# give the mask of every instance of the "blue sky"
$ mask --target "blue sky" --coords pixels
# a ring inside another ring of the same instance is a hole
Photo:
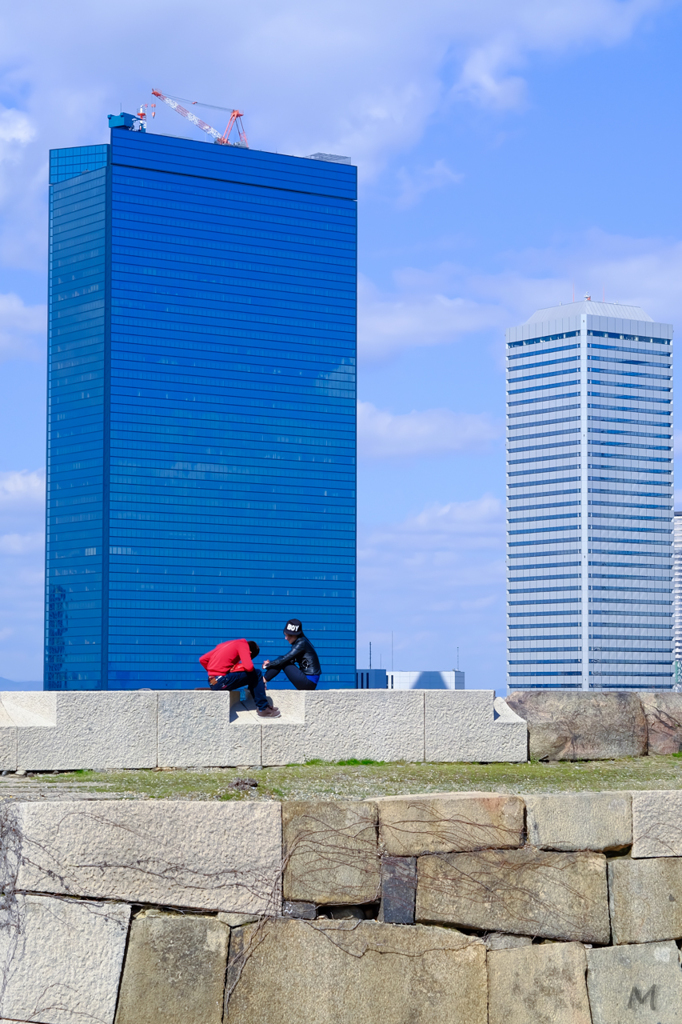
[[[66,7],[28,0],[0,13],[0,676],[20,680],[41,678],[47,149],[107,141],[106,115],[150,100],[151,86],[222,106],[240,105],[252,147],[304,155],[321,150],[351,155],[360,173],[360,310],[359,665],[365,667],[371,639],[375,665],[389,666],[393,632],[395,669],[454,668],[457,646],[469,685],[502,688],[505,680],[504,591],[503,330],[544,306],[584,295],[640,304],[658,321],[680,322],[682,311],[679,52],[682,41],[682,3],[646,0],[422,0],[421,4],[368,0],[267,2],[119,2],[113,7],[74,0]],[[165,107],[154,121],[154,131],[200,136]]]

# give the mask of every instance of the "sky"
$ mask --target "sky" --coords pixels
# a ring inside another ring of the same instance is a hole
[[[469,686],[504,689],[504,327],[524,322],[538,308],[585,295],[642,305],[655,320],[676,323],[682,319],[681,124],[678,64],[682,37],[682,0],[342,0],[194,1],[120,0],[115,6],[72,0],[68,5],[28,0],[0,11],[0,678],[38,681],[42,676],[47,175],[48,149],[107,142],[107,114],[151,101],[151,87],[223,107],[239,106],[252,148],[302,155],[320,151],[351,156],[359,171],[359,426],[358,667],[367,667],[370,640],[374,667],[435,670],[463,668]],[[152,130],[202,139],[201,133],[162,105]]]

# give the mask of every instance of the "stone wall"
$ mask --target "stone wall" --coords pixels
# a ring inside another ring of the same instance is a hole
[[[383,761],[450,761],[521,762],[527,760],[527,732],[525,723],[492,691],[413,691],[409,692],[338,690],[316,691],[272,690],[270,695],[282,711],[281,719],[260,719],[250,698],[241,703],[239,692],[180,691],[0,693],[0,770],[65,770],[83,768],[117,769],[292,764],[318,758],[331,761],[353,758]]]
[[[682,751],[682,694],[524,691],[502,700],[491,691],[417,690],[413,691],[345,690],[310,692],[272,690],[270,694],[283,713],[280,719],[260,720],[250,698],[241,703],[238,692],[179,691],[0,693],[0,770],[52,771],[82,768],[117,769],[293,764],[315,759],[334,761],[350,758],[416,762],[524,762],[530,757],[547,760],[598,759]]]
[[[674,1024],[682,1023],[682,791],[528,795],[461,793],[390,797],[358,802],[186,802],[97,800],[0,804],[0,838],[3,903],[0,933],[0,1020],[68,1024],[413,1024]]]

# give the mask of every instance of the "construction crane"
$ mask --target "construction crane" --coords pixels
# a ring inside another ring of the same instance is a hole
[[[222,135],[214,128],[189,111],[175,100],[159,91],[152,88],[152,95],[160,99],[185,118],[212,137],[216,144],[227,145],[234,145],[248,148],[248,140],[242,124],[242,112],[236,109],[232,110],[226,129]],[[239,136],[239,142],[231,143],[229,137],[235,125]]]

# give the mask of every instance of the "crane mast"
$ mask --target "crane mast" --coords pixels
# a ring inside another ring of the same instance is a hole
[[[242,122],[243,113],[236,109],[232,111],[226,128],[222,135],[218,131],[181,105],[177,101],[157,90],[152,89],[152,95],[160,99],[185,118],[212,137],[216,144],[227,145],[235,145],[248,148],[248,141]],[[238,133],[239,142],[235,143],[230,142],[229,137],[235,125]]]

